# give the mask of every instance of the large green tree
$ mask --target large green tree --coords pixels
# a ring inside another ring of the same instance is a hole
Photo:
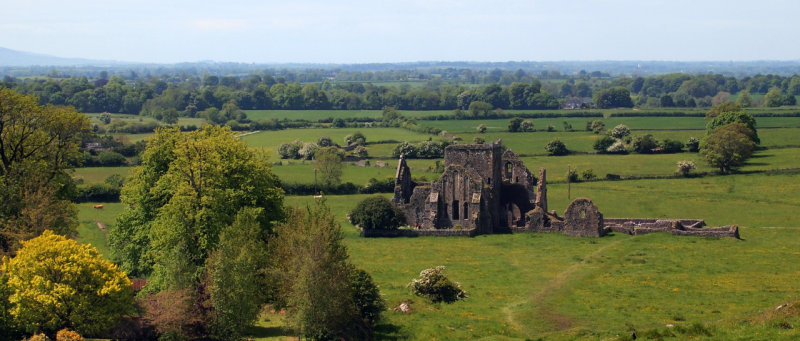
[[[723,126],[733,123],[742,123],[753,132],[747,135],[757,144],[760,144],[760,140],[757,133],[755,118],[750,114],[744,111],[726,111],[720,113],[709,121],[706,126],[707,130],[707,134],[711,134],[715,130]]]
[[[82,136],[91,132],[88,118],[69,107],[38,106],[36,97],[21,95],[9,89],[0,87],[0,202],[0,254],[13,254],[19,246],[19,241],[29,239],[40,234],[47,228],[61,235],[73,234],[77,225],[75,206],[67,200],[72,181],[68,172],[80,159],[79,149]]]
[[[756,145],[751,134],[755,133],[747,125],[738,122],[734,122],[715,129],[711,134],[707,136],[701,141],[699,149],[702,156],[709,165],[713,167],[719,168],[722,173],[730,173],[732,169],[743,164],[751,156]]]
[[[205,126],[197,131],[182,134],[177,128],[157,130],[142,155],[142,164],[134,168],[122,191],[122,200],[126,209],[118,219],[118,224],[110,232],[109,240],[124,269],[138,276],[151,274],[148,285],[153,290],[194,287],[201,282],[209,254],[217,248],[221,230],[232,223],[237,213],[245,207],[260,208],[257,220],[264,239],[274,223],[283,217],[283,194],[277,178],[272,173],[266,155],[248,147],[227,128],[212,126]]]
[[[594,98],[595,105],[599,108],[604,109],[608,108],[629,107],[633,107],[633,102],[630,96],[630,92],[627,88],[620,86],[615,86],[595,93]]]

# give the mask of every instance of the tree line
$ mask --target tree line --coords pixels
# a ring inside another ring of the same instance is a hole
[[[758,75],[739,78],[717,74],[693,74],[677,73],[646,77],[609,77],[601,73],[580,73],[568,76],[557,73],[530,74],[521,70],[517,72],[496,71],[481,76],[492,82],[476,86],[469,79],[453,83],[444,81],[441,75],[421,79],[419,86],[404,84],[373,84],[367,76],[364,81],[337,81],[335,76],[312,81],[296,75],[290,78],[255,73],[241,76],[205,74],[201,76],[182,74],[126,79],[117,75],[101,74],[94,78],[82,77],[58,78],[54,77],[21,79],[6,77],[1,85],[21,93],[38,97],[39,104],[70,105],[82,112],[99,112],[139,114],[173,121],[179,116],[208,118],[219,123],[244,120],[237,110],[267,110],[271,109],[302,110],[379,110],[385,107],[393,107],[399,110],[457,110],[486,111],[496,109],[532,109],[638,107],[660,108],[669,107],[709,107],[735,98],[741,107],[796,105],[796,95],[800,94],[800,76]]]

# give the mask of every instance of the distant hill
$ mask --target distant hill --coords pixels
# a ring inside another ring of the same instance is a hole
[[[65,58],[49,55],[19,51],[0,47],[0,67],[14,67],[37,66],[113,66],[125,64],[121,62],[74,58]]]

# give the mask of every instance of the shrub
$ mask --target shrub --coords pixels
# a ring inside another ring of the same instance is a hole
[[[476,144],[481,144],[485,143],[485,139],[481,137],[477,136],[473,138],[473,143]]]
[[[611,130],[610,135],[610,136],[615,138],[618,139],[622,139],[627,136],[630,135],[631,131],[630,130],[627,126],[623,124],[619,124]]]
[[[596,176],[591,168],[584,170],[581,174],[582,178],[585,180],[592,180],[596,178]]]
[[[604,130],[605,128],[605,123],[601,120],[595,120],[590,123],[589,127],[590,128],[586,130],[591,130],[593,133],[598,134]]]
[[[664,139],[662,143],[661,144],[662,148],[665,153],[677,153],[682,152],[684,144],[681,142],[676,140],[668,139]]]
[[[557,138],[550,141],[545,147],[545,149],[550,155],[557,156],[567,155],[569,152],[564,143]]]
[[[547,128],[547,132],[555,132],[556,130],[555,126],[554,126],[551,124],[549,124]]]
[[[84,339],[81,335],[76,332],[68,330],[69,329],[62,329],[57,332],[56,336],[56,340],[59,341],[83,341]]]
[[[571,182],[578,182],[579,180],[577,170],[573,169],[569,169],[566,175],[568,181]]]
[[[510,132],[517,132],[521,131],[521,127],[523,120],[522,118],[518,117],[514,117],[509,121],[508,130]]]
[[[392,230],[396,229],[401,225],[405,223],[405,216],[403,212],[396,207],[384,197],[380,196],[374,196],[365,199],[358,203],[356,207],[350,213],[350,220],[354,225],[358,225],[365,230]]]
[[[366,329],[367,339],[371,339],[372,333],[372,329],[380,319],[382,313],[386,308],[385,302],[381,296],[379,289],[370,275],[366,271],[359,269],[352,269],[349,274],[349,280],[354,303],[361,319],[362,328]]]
[[[317,144],[320,147],[326,147],[333,146],[333,142],[331,138],[327,136],[323,136],[318,139]]]
[[[619,154],[623,154],[627,153],[627,149],[625,145],[621,140],[618,140],[615,142],[605,150],[609,153]]]
[[[479,133],[485,133],[487,129],[487,126],[485,124],[481,124],[477,126],[476,129],[478,132]]]
[[[525,120],[521,123],[520,128],[520,130],[524,132],[530,132],[534,131],[534,125],[533,121],[529,120]]]
[[[650,134],[646,134],[648,135],[638,136],[634,137],[632,141],[632,150],[637,153],[647,154],[648,153],[652,153],[654,149],[658,148],[658,141]]]
[[[685,145],[689,152],[698,152],[699,148],[700,140],[695,137],[690,137],[687,141]]]
[[[595,140],[595,141],[593,145],[593,149],[601,153],[606,152],[617,140],[609,136],[605,135]]]
[[[682,161],[678,161],[677,164],[677,168],[676,173],[677,173],[683,176],[688,176],[691,171],[692,170],[696,169],[696,165],[694,161],[688,161],[684,160]]]
[[[426,297],[430,299],[434,302],[440,302],[451,303],[466,298],[467,296],[466,292],[462,290],[459,283],[450,281],[444,274],[445,266],[437,266],[437,267],[421,271],[418,279],[414,279],[408,285],[412,290],[415,295]]]

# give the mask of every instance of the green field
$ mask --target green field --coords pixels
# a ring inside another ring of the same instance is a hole
[[[390,309],[410,301],[411,315],[389,310],[376,332],[379,339],[477,339],[510,340],[545,339],[625,340],[635,331],[641,339],[705,339],[788,340],[800,338],[800,312],[778,312],[774,308],[789,301],[800,308],[800,217],[795,213],[800,205],[800,131],[795,118],[759,118],[759,126],[771,124],[781,128],[758,130],[763,146],[736,175],[672,178],[678,160],[695,160],[699,172],[713,172],[696,153],[606,155],[589,153],[597,136],[589,132],[562,132],[559,119],[556,132],[506,133],[507,120],[485,121],[495,128],[480,136],[489,141],[500,139],[518,154],[535,174],[541,166],[548,170],[548,206],[561,214],[574,197],[591,197],[605,217],[702,218],[711,226],[739,224],[742,240],[683,237],[660,234],[629,236],[616,233],[602,238],[574,238],[556,234],[528,234],[490,235],[471,238],[438,238],[434,237],[365,239],[346,220],[346,214],[367,195],[326,196],[326,201],[343,228],[352,263],[372,274]],[[367,136],[367,141],[421,141],[436,137],[396,128],[366,128],[358,129],[296,129],[255,133],[242,138],[250,145],[275,151],[278,145],[296,139],[312,142],[325,135],[342,144],[344,136],[359,130]],[[434,304],[410,294],[406,286],[422,269],[444,265],[451,279],[460,282],[470,297],[453,304]],[[613,118],[605,120],[608,129],[617,119],[635,129],[634,134],[651,133],[659,139],[668,138],[684,141],[691,136],[702,137],[702,118]],[[121,204],[106,204],[103,210],[93,209],[91,203],[79,204],[79,241],[97,245],[102,253],[109,256],[105,233],[97,227],[98,220],[110,228],[123,208]],[[358,167],[346,162],[342,179],[361,186],[371,178],[393,177],[397,161],[389,156],[396,143],[368,144],[372,167]],[[286,159],[272,169],[285,183],[313,183],[313,162]],[[262,341],[293,336],[284,326],[280,314],[266,314],[252,330],[251,337]],[[591,168],[600,179],[609,173],[625,176],[651,176],[659,179],[564,183],[567,167],[581,171]],[[420,121],[438,124],[467,141],[478,135],[473,128],[481,121]],[[128,173],[127,167],[78,169],[74,175],[88,183],[100,182],[113,172]],[[433,180],[439,175],[429,170],[437,160],[408,160],[413,176]],[[561,157],[545,156],[543,146],[556,136],[577,153]],[[308,196],[288,196],[285,204],[298,207],[314,199]],[[387,162],[387,168],[374,167],[376,161]],[[272,161],[280,160],[273,151]],[[535,119],[537,130],[543,126]]]

